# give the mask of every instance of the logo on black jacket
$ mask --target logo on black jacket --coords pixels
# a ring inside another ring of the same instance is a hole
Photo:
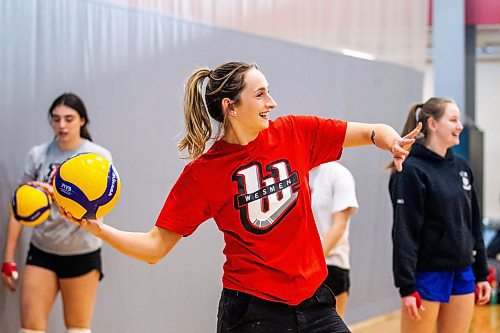
[[[467,172],[465,171],[460,171],[459,174],[461,176],[462,180],[462,185],[463,189],[468,191],[471,190],[472,186],[471,186],[469,177]]]
[[[279,160],[265,166],[265,175],[262,166],[259,162],[253,162],[238,169],[233,173],[232,180],[238,182],[238,194],[234,196],[234,206],[240,213],[240,218],[245,229],[250,232],[257,234],[264,234],[272,230],[291,210],[296,205],[300,181],[297,171],[292,171],[288,160]]]

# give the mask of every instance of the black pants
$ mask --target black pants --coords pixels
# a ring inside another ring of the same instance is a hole
[[[227,289],[223,289],[219,303],[217,329],[217,333],[279,333],[284,332],[309,333],[349,333],[350,331],[335,310],[336,301],[332,291],[326,285],[321,285],[312,297],[305,300],[297,306],[292,306],[282,303],[269,301],[245,293]]]

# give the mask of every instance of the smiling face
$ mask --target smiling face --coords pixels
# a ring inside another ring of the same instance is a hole
[[[81,140],[80,133],[80,129],[85,123],[85,119],[80,117],[77,111],[63,104],[57,106],[52,110],[50,122],[54,132],[60,145],[63,146],[70,145]]]
[[[257,136],[259,132],[269,127],[269,112],[278,105],[274,101],[269,92],[269,85],[264,75],[258,70],[252,68],[246,72],[244,80],[245,85],[239,96],[238,102],[230,101],[226,101],[228,104],[227,111],[230,124],[237,137],[252,140]]]
[[[442,147],[447,149],[460,143],[459,136],[463,129],[463,124],[462,126],[460,111],[456,104],[452,103],[446,103],[446,107],[442,116],[437,120],[432,119],[433,124],[432,127],[433,138],[435,142],[440,144]]]

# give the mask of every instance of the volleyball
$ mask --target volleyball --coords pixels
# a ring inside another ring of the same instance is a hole
[[[40,188],[36,186],[25,184],[18,187],[14,192],[11,202],[11,210],[13,215],[20,224],[28,226],[35,226],[40,224],[46,220],[49,216],[52,201],[49,195]]]
[[[56,204],[77,219],[95,219],[103,216],[110,212],[115,205],[119,197],[120,193],[121,185],[119,176],[115,168],[108,160],[96,153],[83,153],[74,156],[62,163],[57,171],[53,181],[54,197]]]

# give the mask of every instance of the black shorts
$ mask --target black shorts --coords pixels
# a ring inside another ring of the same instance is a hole
[[[349,292],[350,284],[350,279],[349,270],[344,269],[334,266],[327,266],[328,270],[328,275],[324,283],[332,290],[335,296],[337,296],[344,292]]]
[[[69,255],[65,256],[50,254],[39,249],[32,244],[30,244],[26,264],[41,267],[53,271],[58,278],[72,278],[81,276],[88,273],[94,269],[98,270],[100,274],[100,281],[104,276],[102,272],[101,249],[89,253],[76,255]]]

